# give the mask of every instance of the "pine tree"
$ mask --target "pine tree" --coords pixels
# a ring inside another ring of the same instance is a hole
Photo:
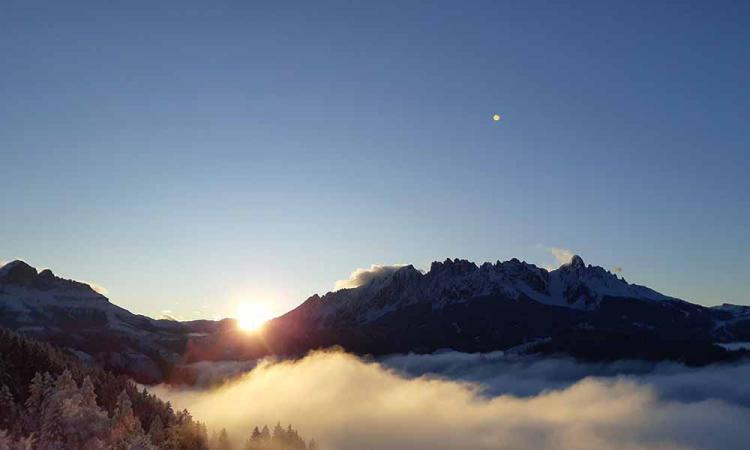
[[[134,415],[131,401],[127,391],[123,389],[117,399],[117,402],[112,420],[112,427],[111,448],[117,450],[127,450],[144,445],[143,434],[139,421]]]
[[[7,385],[3,384],[0,388],[0,430],[11,430],[16,427],[18,410],[13,396]]]
[[[97,407],[96,395],[93,384],[89,376],[86,376],[83,381],[81,387],[82,402],[82,406],[87,407]]]
[[[91,450],[102,448],[109,434],[109,420],[105,412],[97,406],[94,394],[90,386],[79,389],[70,372],[66,370],[57,379],[52,387],[46,389],[42,401],[39,447],[47,450],[74,448],[84,450]]]
[[[76,383],[72,376],[70,370],[65,369],[61,375],[56,379],[55,386],[58,391],[71,391],[77,389]]]
[[[158,446],[164,442],[166,435],[164,429],[163,423],[159,415],[155,415],[149,427],[149,435],[151,442]]]
[[[40,425],[40,419],[42,404],[46,390],[44,377],[40,372],[36,372],[29,386],[29,395],[26,400],[25,405],[25,411],[23,421],[24,432],[27,434],[38,433]]]
[[[70,409],[74,406],[69,399],[78,393],[77,386],[71,375],[70,371],[66,369],[54,382],[51,375],[45,374],[44,379],[45,389],[43,397],[41,409],[40,440],[39,445],[42,450],[55,450],[64,448],[65,434],[66,430],[64,416],[66,413],[71,414]]]
[[[217,443],[216,444],[216,450],[232,450],[232,445],[231,445],[227,431],[223,428],[219,434]]]
[[[140,428],[140,425],[135,417],[133,413],[132,403],[126,391],[123,389],[118,397],[113,419],[114,419],[116,427],[121,427],[126,433],[131,433]]]
[[[272,445],[277,448],[286,448],[286,437],[284,429],[281,426],[279,421],[273,429],[272,440]]]
[[[191,416],[187,410],[183,410],[175,413],[175,420],[168,429],[167,438],[165,445],[166,448],[184,450],[204,450],[209,448],[205,425],[193,421]]]
[[[44,378],[40,372],[36,372],[34,376],[29,385],[29,395],[25,403],[27,410],[33,410],[37,411],[40,409],[44,394],[45,389]]]
[[[0,450],[12,450],[14,446],[13,440],[4,429],[0,429]]]
[[[96,449],[101,448],[110,436],[110,421],[105,411],[97,405],[96,396],[90,379],[86,377],[80,389],[64,401],[63,416],[65,435],[66,448]]]
[[[259,450],[261,447],[261,443],[262,435],[260,431],[256,425],[252,432],[250,437],[246,443],[245,450]]]

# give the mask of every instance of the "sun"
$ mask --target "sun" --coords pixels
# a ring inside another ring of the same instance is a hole
[[[501,116],[498,114],[494,114],[492,118],[494,122],[495,121],[499,121],[501,120]]]
[[[239,329],[249,332],[259,330],[267,320],[271,319],[271,313],[265,306],[255,303],[243,303],[238,307],[236,315],[237,325]]]

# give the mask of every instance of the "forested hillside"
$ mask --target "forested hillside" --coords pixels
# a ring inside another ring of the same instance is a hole
[[[126,377],[85,365],[69,354],[48,344],[31,340],[13,332],[0,329],[0,450],[32,449],[46,450],[81,449],[146,450],[151,449],[200,450],[209,449],[205,426],[193,420],[188,411],[174,411],[171,406],[138,387]]]
[[[236,449],[225,430],[214,434],[209,441],[205,425],[192,419],[187,410],[174,411],[170,404],[137,387],[129,378],[81,362],[74,356],[50,344],[33,340],[11,331],[0,329],[0,450],[157,450],[227,450]],[[308,443],[290,425],[284,428],[278,423],[271,432],[267,426],[247,431],[242,448],[250,450],[317,450],[315,440]]]

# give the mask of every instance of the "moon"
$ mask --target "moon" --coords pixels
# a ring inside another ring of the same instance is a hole
[[[493,121],[495,121],[496,122],[501,120],[501,116],[498,114],[494,114],[492,117]]]

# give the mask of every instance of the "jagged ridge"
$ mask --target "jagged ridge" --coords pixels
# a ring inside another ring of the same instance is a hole
[[[586,265],[581,257],[576,255],[566,264],[555,270],[550,271],[514,258],[506,262],[485,263],[480,266],[463,259],[447,259],[443,262],[433,262],[428,272],[423,274],[410,264],[362,286],[330,292],[322,297],[313,296],[303,310],[313,318],[322,322],[337,321],[349,321],[357,323],[371,322],[394,310],[419,302],[428,302],[435,308],[441,308],[448,304],[467,301],[473,298],[493,295],[513,299],[529,299],[545,304],[588,310],[597,308],[604,297],[615,297],[654,301],[677,300],[642,286],[627,283],[624,279],[598,266]]]
[[[664,295],[643,286],[631,284],[601,267],[586,265],[578,255],[567,264],[551,271],[517,260],[477,265],[464,259],[451,259],[433,263],[426,274],[409,265],[371,279],[364,285],[313,296],[288,313],[269,322],[261,335],[249,336],[238,331],[231,320],[183,322],[157,320],[133,314],[116,305],[84,283],[61,279],[48,270],[39,271],[18,260],[0,268],[0,325],[71,349],[81,358],[91,360],[145,382],[157,382],[181,372],[173,370],[176,364],[202,360],[241,360],[273,355],[301,355],[312,349],[337,345],[358,354],[382,354],[404,352],[430,352],[442,348],[473,352],[504,350],[524,344],[526,351],[559,352],[595,359],[641,358],[686,360],[699,365],[729,357],[712,343],[750,340],[750,307],[731,305],[708,308]],[[541,347],[530,342],[545,342]]]

